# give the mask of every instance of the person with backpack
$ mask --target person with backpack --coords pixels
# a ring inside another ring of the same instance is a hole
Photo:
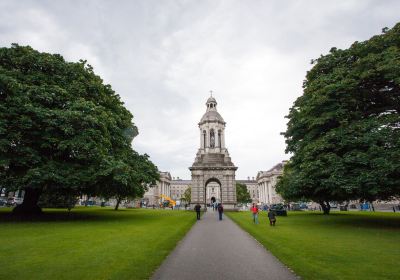
[[[256,204],[254,202],[253,205],[250,210],[251,210],[253,218],[253,222],[256,224],[258,224],[258,214],[259,210]]]
[[[276,220],[276,215],[274,211],[269,208],[268,213],[268,217],[270,222],[270,226],[275,226]]]
[[[219,220],[222,220],[223,208],[222,203],[220,203],[217,208],[219,216]]]
[[[197,203],[194,208],[195,212],[196,210],[197,220],[200,220],[200,215],[201,205],[198,203]]]

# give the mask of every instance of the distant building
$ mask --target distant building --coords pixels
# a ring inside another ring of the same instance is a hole
[[[171,195],[171,189],[170,187],[172,178],[169,172],[160,172],[160,180],[154,185],[148,188],[148,189],[144,195],[142,201],[144,201],[147,206],[153,205],[157,206],[164,201],[164,200],[165,199],[160,196],[163,195],[170,197]]]
[[[277,194],[275,189],[278,178],[280,176],[283,174],[283,167],[286,162],[287,161],[283,161],[283,162],[276,165],[267,171],[259,171],[256,178],[258,186],[259,194],[259,202],[261,203],[270,205],[271,204],[283,203],[282,197],[278,194]]]
[[[187,189],[188,188],[189,188],[191,184],[191,180],[186,180],[180,179],[178,176],[177,178],[173,177],[170,187],[171,191],[171,198],[175,200],[180,200]]]
[[[259,201],[259,193],[258,184],[254,177],[250,178],[249,176],[247,179],[248,180],[236,180],[236,183],[240,183],[246,185],[247,189],[249,193],[253,203],[258,203]]]

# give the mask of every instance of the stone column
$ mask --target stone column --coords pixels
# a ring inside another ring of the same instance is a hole
[[[263,199],[264,203],[267,203],[267,195],[265,185],[265,181],[262,182],[263,192]]]
[[[261,186],[260,184],[261,188],[261,200],[264,204],[265,202],[265,193],[264,182],[261,182]]]
[[[269,185],[269,191],[271,203],[272,203],[272,182],[269,182],[268,187]]]
[[[206,133],[205,141],[204,145],[204,149],[210,148],[209,147],[209,129],[205,129]]]
[[[205,145],[204,144],[204,138],[203,131],[200,127],[200,148],[203,148],[203,150]]]
[[[266,197],[266,201],[269,205],[270,204],[269,197],[268,182],[265,182]]]
[[[215,138],[215,148],[220,148],[219,145],[219,137],[218,128],[216,127],[214,128]]]
[[[225,129],[221,129],[221,145],[222,147],[220,148],[225,148]]]

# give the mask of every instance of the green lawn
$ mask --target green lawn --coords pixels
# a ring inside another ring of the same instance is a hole
[[[64,210],[46,210],[42,218],[29,221],[16,221],[12,219],[6,208],[0,208],[0,279],[147,279],[195,222],[195,216],[193,212],[145,209],[115,210],[100,208],[76,208],[69,214]]]
[[[295,271],[295,273],[305,279],[400,279],[400,215],[396,213],[377,213],[365,212],[333,213],[328,216],[307,212],[289,212],[288,217],[278,217],[276,227],[270,227],[267,223],[267,217],[265,212],[261,213],[259,226],[252,223],[250,212],[226,213],[241,227],[248,232],[280,260]]]

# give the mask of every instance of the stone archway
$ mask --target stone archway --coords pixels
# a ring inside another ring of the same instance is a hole
[[[211,170],[207,167],[191,167],[190,169],[192,172],[192,200],[191,204],[194,205],[198,203],[205,207],[208,202],[207,197],[207,185],[211,182],[216,182],[220,187],[220,199],[225,209],[234,209],[237,203],[236,200],[235,172],[237,168],[231,166],[229,167],[212,168]]]
[[[206,204],[211,204],[216,202],[218,203],[222,202],[221,195],[222,191],[221,190],[221,183],[218,179],[214,178],[210,178],[212,179],[207,180],[205,184],[205,198]]]

